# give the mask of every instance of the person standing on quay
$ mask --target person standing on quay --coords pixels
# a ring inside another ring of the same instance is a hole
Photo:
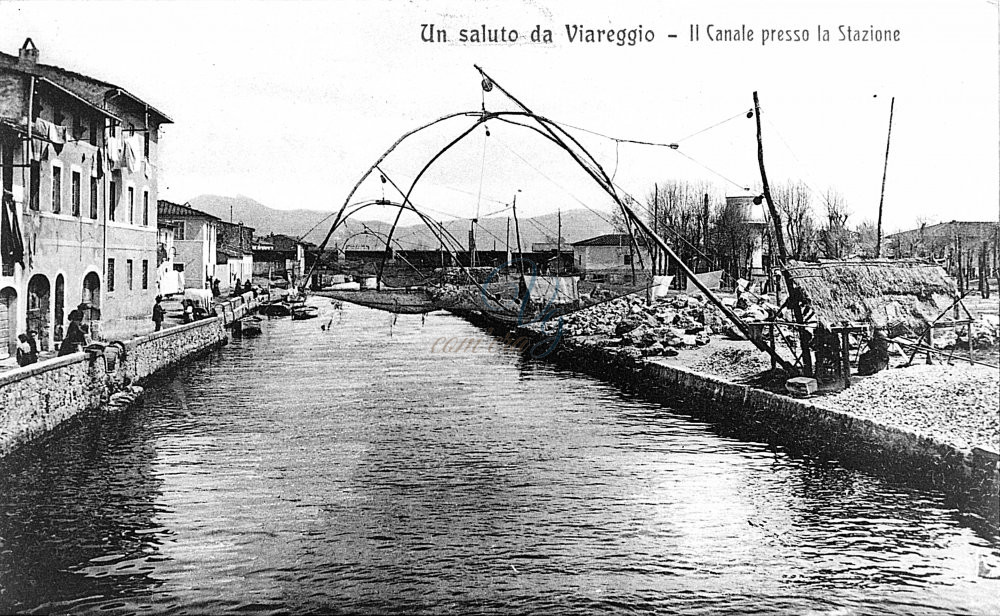
[[[162,325],[165,315],[165,311],[161,304],[162,300],[162,296],[158,295],[156,297],[154,306],[152,310],[152,319],[155,325],[154,331],[159,331],[162,329]]]
[[[31,348],[29,344],[27,335],[22,333],[18,337],[18,341],[16,352],[16,356],[17,362],[20,367],[26,366],[33,362],[31,359]]]

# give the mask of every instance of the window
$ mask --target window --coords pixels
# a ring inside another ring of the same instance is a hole
[[[145,227],[149,225],[149,194],[148,190],[143,190],[143,210],[142,223]]]
[[[90,219],[97,219],[98,215],[98,178],[94,177],[90,177]]]
[[[624,265],[631,265],[632,263],[632,255],[624,255]]]
[[[141,279],[141,288],[144,290],[148,289],[148,285],[149,263],[147,259],[142,260]]]
[[[94,146],[98,145],[97,144],[98,124],[98,120],[95,118],[91,118],[90,122],[89,143]]]
[[[128,205],[129,209],[128,214],[128,220],[129,224],[134,224],[134,207],[135,205],[134,200],[134,196],[135,190],[133,186],[129,186],[127,191],[128,197]]]
[[[62,196],[62,168],[53,164],[52,169],[52,178],[51,180],[52,196],[51,208],[53,213],[60,213],[62,204],[61,198]]]
[[[32,160],[30,164],[30,199],[29,206],[31,210],[40,211],[40,162]]]
[[[117,198],[117,184],[114,180],[109,183],[109,189],[110,193],[109,198],[109,206],[108,219],[114,222],[116,218]]]
[[[81,138],[84,132],[82,117],[74,113],[73,122],[73,139],[75,140]]]
[[[111,292],[115,291],[115,285],[116,281],[115,274],[115,259],[110,257],[107,261],[107,271],[106,275],[107,283],[107,291]]]
[[[81,173],[77,171],[73,171],[71,174],[71,186],[72,214],[75,216],[80,216],[81,212]]]
[[[150,143],[150,133],[148,128],[144,134],[144,156],[148,162],[149,157]]]
[[[126,259],[126,282],[128,291],[133,289],[133,259]]]
[[[185,240],[185,221],[175,221],[175,230],[174,237],[175,241],[180,240]]]

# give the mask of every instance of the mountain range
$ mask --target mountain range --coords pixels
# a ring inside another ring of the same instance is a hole
[[[334,217],[333,213],[306,209],[280,210],[274,209],[246,196],[227,196],[204,194],[189,200],[191,206],[226,221],[239,222],[254,228],[257,237],[275,233],[298,237],[315,244],[322,242]],[[609,214],[585,209],[574,209],[561,212],[561,234],[565,245],[614,231]],[[381,249],[384,245],[384,237],[392,225],[381,220],[349,220],[335,232],[329,244],[342,246],[347,239],[347,249]],[[557,212],[510,223],[509,239],[512,250],[516,250],[516,227],[520,227],[521,249],[528,252],[534,243],[555,242],[559,221]],[[479,219],[475,229],[478,250],[503,250],[508,240],[508,217],[492,217]],[[437,249],[440,243],[424,225],[417,224],[397,228],[394,234],[394,244],[403,249]],[[471,219],[454,219],[445,222],[444,226],[463,247],[467,247]]]

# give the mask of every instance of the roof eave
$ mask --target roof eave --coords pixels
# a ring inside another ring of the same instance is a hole
[[[159,118],[159,124],[173,124],[173,120],[161,111],[124,89],[120,87],[116,87],[105,94],[105,100],[118,96],[123,96],[131,100],[144,108],[148,112],[150,112]]]

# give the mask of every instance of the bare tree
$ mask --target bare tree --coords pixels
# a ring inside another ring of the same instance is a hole
[[[812,211],[808,187],[801,181],[789,181],[784,184],[774,186],[771,190],[775,205],[781,215],[784,228],[789,256],[796,260],[810,260],[815,258],[816,254],[817,233],[815,219]]]
[[[825,222],[819,233],[820,246],[825,257],[832,259],[842,259],[850,255],[853,245],[851,234],[846,225],[849,215],[845,200],[839,192],[829,189],[824,197],[825,205]]]
[[[870,220],[865,220],[858,224],[854,231],[854,241],[855,245],[854,252],[860,256],[871,258],[875,256],[877,237],[877,226],[875,222]],[[887,246],[883,246],[882,254],[885,255]]]

